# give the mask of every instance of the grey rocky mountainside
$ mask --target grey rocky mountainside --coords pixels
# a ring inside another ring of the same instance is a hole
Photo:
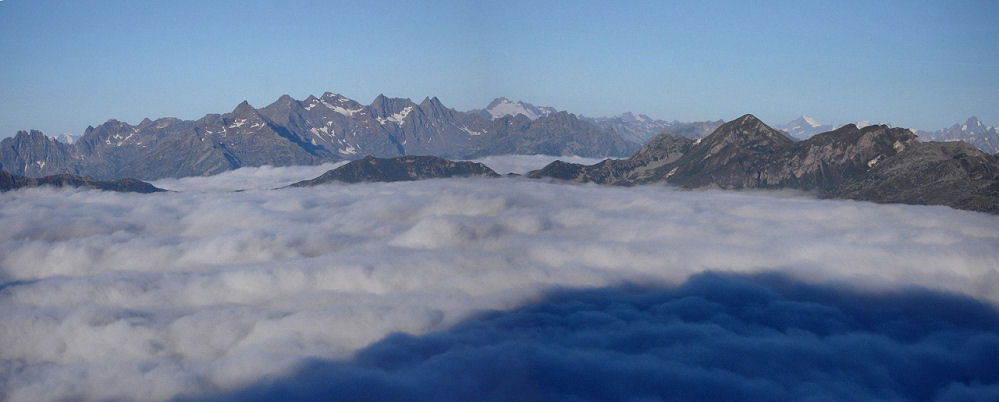
[[[66,174],[62,174],[37,178],[32,178],[10,174],[0,169],[0,192],[4,192],[26,188],[49,186],[54,187],[77,187],[119,192],[151,193],[165,191],[148,183],[133,179],[124,179],[112,181],[101,181],[88,177]]]
[[[264,108],[257,109],[244,102],[229,113],[207,115],[195,121],[168,118],[145,120],[134,126],[114,120],[87,129],[82,137],[72,144],[57,142],[36,131],[24,131],[0,142],[0,167],[14,174],[35,177],[63,173],[83,175],[104,179],[134,177],[148,180],[169,177],[208,175],[245,166],[314,164],[359,158],[362,154],[383,157],[422,154],[461,159],[510,153],[572,155],[591,157],[626,156],[638,149],[639,145],[566,112],[552,112],[533,120],[522,115],[487,118],[474,113],[462,113],[446,107],[436,98],[426,98],[419,105],[409,100],[379,96],[368,106],[336,94],[326,93],[320,97],[310,96],[301,102],[286,95]]]
[[[314,179],[302,181],[291,185],[291,187],[305,187],[337,182],[347,183],[411,181],[438,178],[469,177],[501,177],[496,172],[481,163],[465,161],[453,161],[433,156],[403,156],[392,158],[377,158],[368,156],[362,159],[355,160],[337,168],[333,169]]]
[[[898,203],[944,205],[962,209],[999,213],[999,159],[961,142],[921,142],[910,130],[879,125],[859,129],[852,124],[796,142],[748,114],[721,126],[715,132],[697,142],[666,134],[656,138],[629,159],[604,161],[590,166],[556,162],[527,175],[535,178],[548,177],[571,181],[626,185],[665,182],[685,188],[760,189],[797,189],[814,192],[824,197]]]

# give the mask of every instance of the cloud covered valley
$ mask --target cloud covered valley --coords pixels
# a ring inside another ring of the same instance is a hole
[[[176,191],[147,195],[46,188],[0,193],[0,389],[10,401],[117,398],[151,400],[216,396],[284,378],[321,359],[318,370],[390,391],[411,392],[412,382],[336,364],[403,358],[384,351],[403,336],[423,360],[410,374],[437,388],[442,384],[439,376],[475,357],[492,361],[504,345],[452,353],[434,378],[426,356],[436,339],[459,339],[461,345],[489,337],[480,333],[508,334],[484,323],[483,312],[531,312],[550,305],[553,292],[581,292],[580,300],[607,300],[592,311],[605,311],[614,298],[643,312],[651,305],[618,288],[636,285],[657,290],[663,304],[689,296],[690,278],[728,278],[730,274],[774,274],[812,286],[830,286],[857,297],[928,288],[943,305],[973,309],[978,325],[957,319],[953,332],[929,332],[921,339],[887,336],[902,346],[934,339],[955,357],[932,367],[961,366],[963,356],[999,351],[995,308],[999,302],[999,217],[947,208],[814,199],[802,194],[674,190],[660,185],[625,188],[567,184],[522,178],[439,180],[272,189],[314,176],[331,167],[248,168],[212,177],[163,180],[155,184]],[[783,335],[753,343],[779,350],[808,340],[808,351],[825,344],[832,352],[870,344],[822,325],[802,324],[792,330],[780,325],[766,327]],[[784,295],[765,298],[779,305],[829,306],[830,325],[882,334],[860,319],[864,306]],[[540,370],[559,370],[602,354],[556,356],[563,346],[513,349]],[[994,393],[999,379],[969,374],[931,391],[951,396],[983,390]],[[747,336],[711,346],[761,359],[767,354],[746,344],[760,334],[721,323],[718,330]],[[607,323],[588,310],[571,317],[578,331],[566,335],[571,343],[597,343],[594,338],[576,339],[590,323],[608,335]],[[778,377],[745,382],[730,395],[762,395]],[[492,160],[503,171],[526,171],[528,165],[547,161],[522,159]],[[755,372],[742,367],[705,365],[719,378]],[[716,279],[700,297],[764,285],[724,286]],[[640,365],[649,353],[612,354]],[[895,380],[870,373],[851,372],[872,382]],[[801,359],[829,362],[828,353],[808,353]],[[653,375],[675,366],[653,362]],[[884,400],[911,394],[873,393]],[[626,327],[624,333],[644,333],[642,327]],[[803,377],[803,383],[837,384]],[[920,364],[921,348],[908,361]],[[538,376],[564,382],[564,375]],[[971,346],[954,344],[967,335]],[[593,397],[622,397],[596,392]],[[850,311],[845,320],[834,311]],[[685,356],[696,362],[699,351]]]

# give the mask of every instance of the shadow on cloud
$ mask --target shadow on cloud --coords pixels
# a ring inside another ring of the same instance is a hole
[[[418,336],[394,334],[359,351],[351,361],[311,361],[289,377],[262,382],[230,394],[215,397],[219,400],[607,400],[638,399],[693,400],[999,400],[999,312],[987,304],[961,296],[915,289],[873,293],[800,282],[778,274],[743,275],[704,273],[673,289],[630,286],[556,292],[533,304],[510,311],[483,313],[446,330]]]

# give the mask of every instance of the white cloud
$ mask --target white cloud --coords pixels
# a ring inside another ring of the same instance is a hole
[[[274,167],[275,166],[246,167],[207,177],[196,177],[170,178],[158,180],[151,184],[164,189],[176,191],[225,191],[248,190],[261,190],[279,188],[306,179],[314,178],[331,169],[344,165],[347,161],[333,163],[326,163],[321,165],[309,166]]]
[[[964,293],[999,304],[999,217],[944,208],[815,200],[796,196],[707,191],[676,191],[660,186],[625,188],[559,184],[525,179],[468,179],[263,190],[318,175],[312,168],[262,168],[170,182],[185,192],[144,195],[70,190],[36,189],[0,194],[0,374],[0,386],[10,401],[73,398],[161,399],[229,389],[285,372],[306,357],[343,358],[392,332],[424,333],[445,328],[483,309],[508,309],[536,300],[553,287],[606,286],[624,281],[675,283],[704,270],[747,272],[777,270],[811,282],[837,281],[873,288],[915,285]]]

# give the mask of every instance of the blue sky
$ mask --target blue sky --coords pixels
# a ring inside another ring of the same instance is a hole
[[[199,118],[205,114],[228,112],[244,99],[259,108],[287,93],[298,99],[331,90],[367,104],[378,94],[420,100],[425,96],[438,96],[447,106],[462,110],[483,107],[495,97],[504,96],[595,117],[631,111],[669,120],[731,119],[749,112],[774,125],[807,113],[822,122],[839,123],[868,120],[924,129],[938,129],[977,114],[986,124],[999,125],[999,1],[715,1],[474,2],[458,1],[84,1],[0,0],[0,138],[12,135],[19,129],[36,128],[51,134],[81,134],[87,125],[96,125],[113,118],[135,124],[145,117]]]

